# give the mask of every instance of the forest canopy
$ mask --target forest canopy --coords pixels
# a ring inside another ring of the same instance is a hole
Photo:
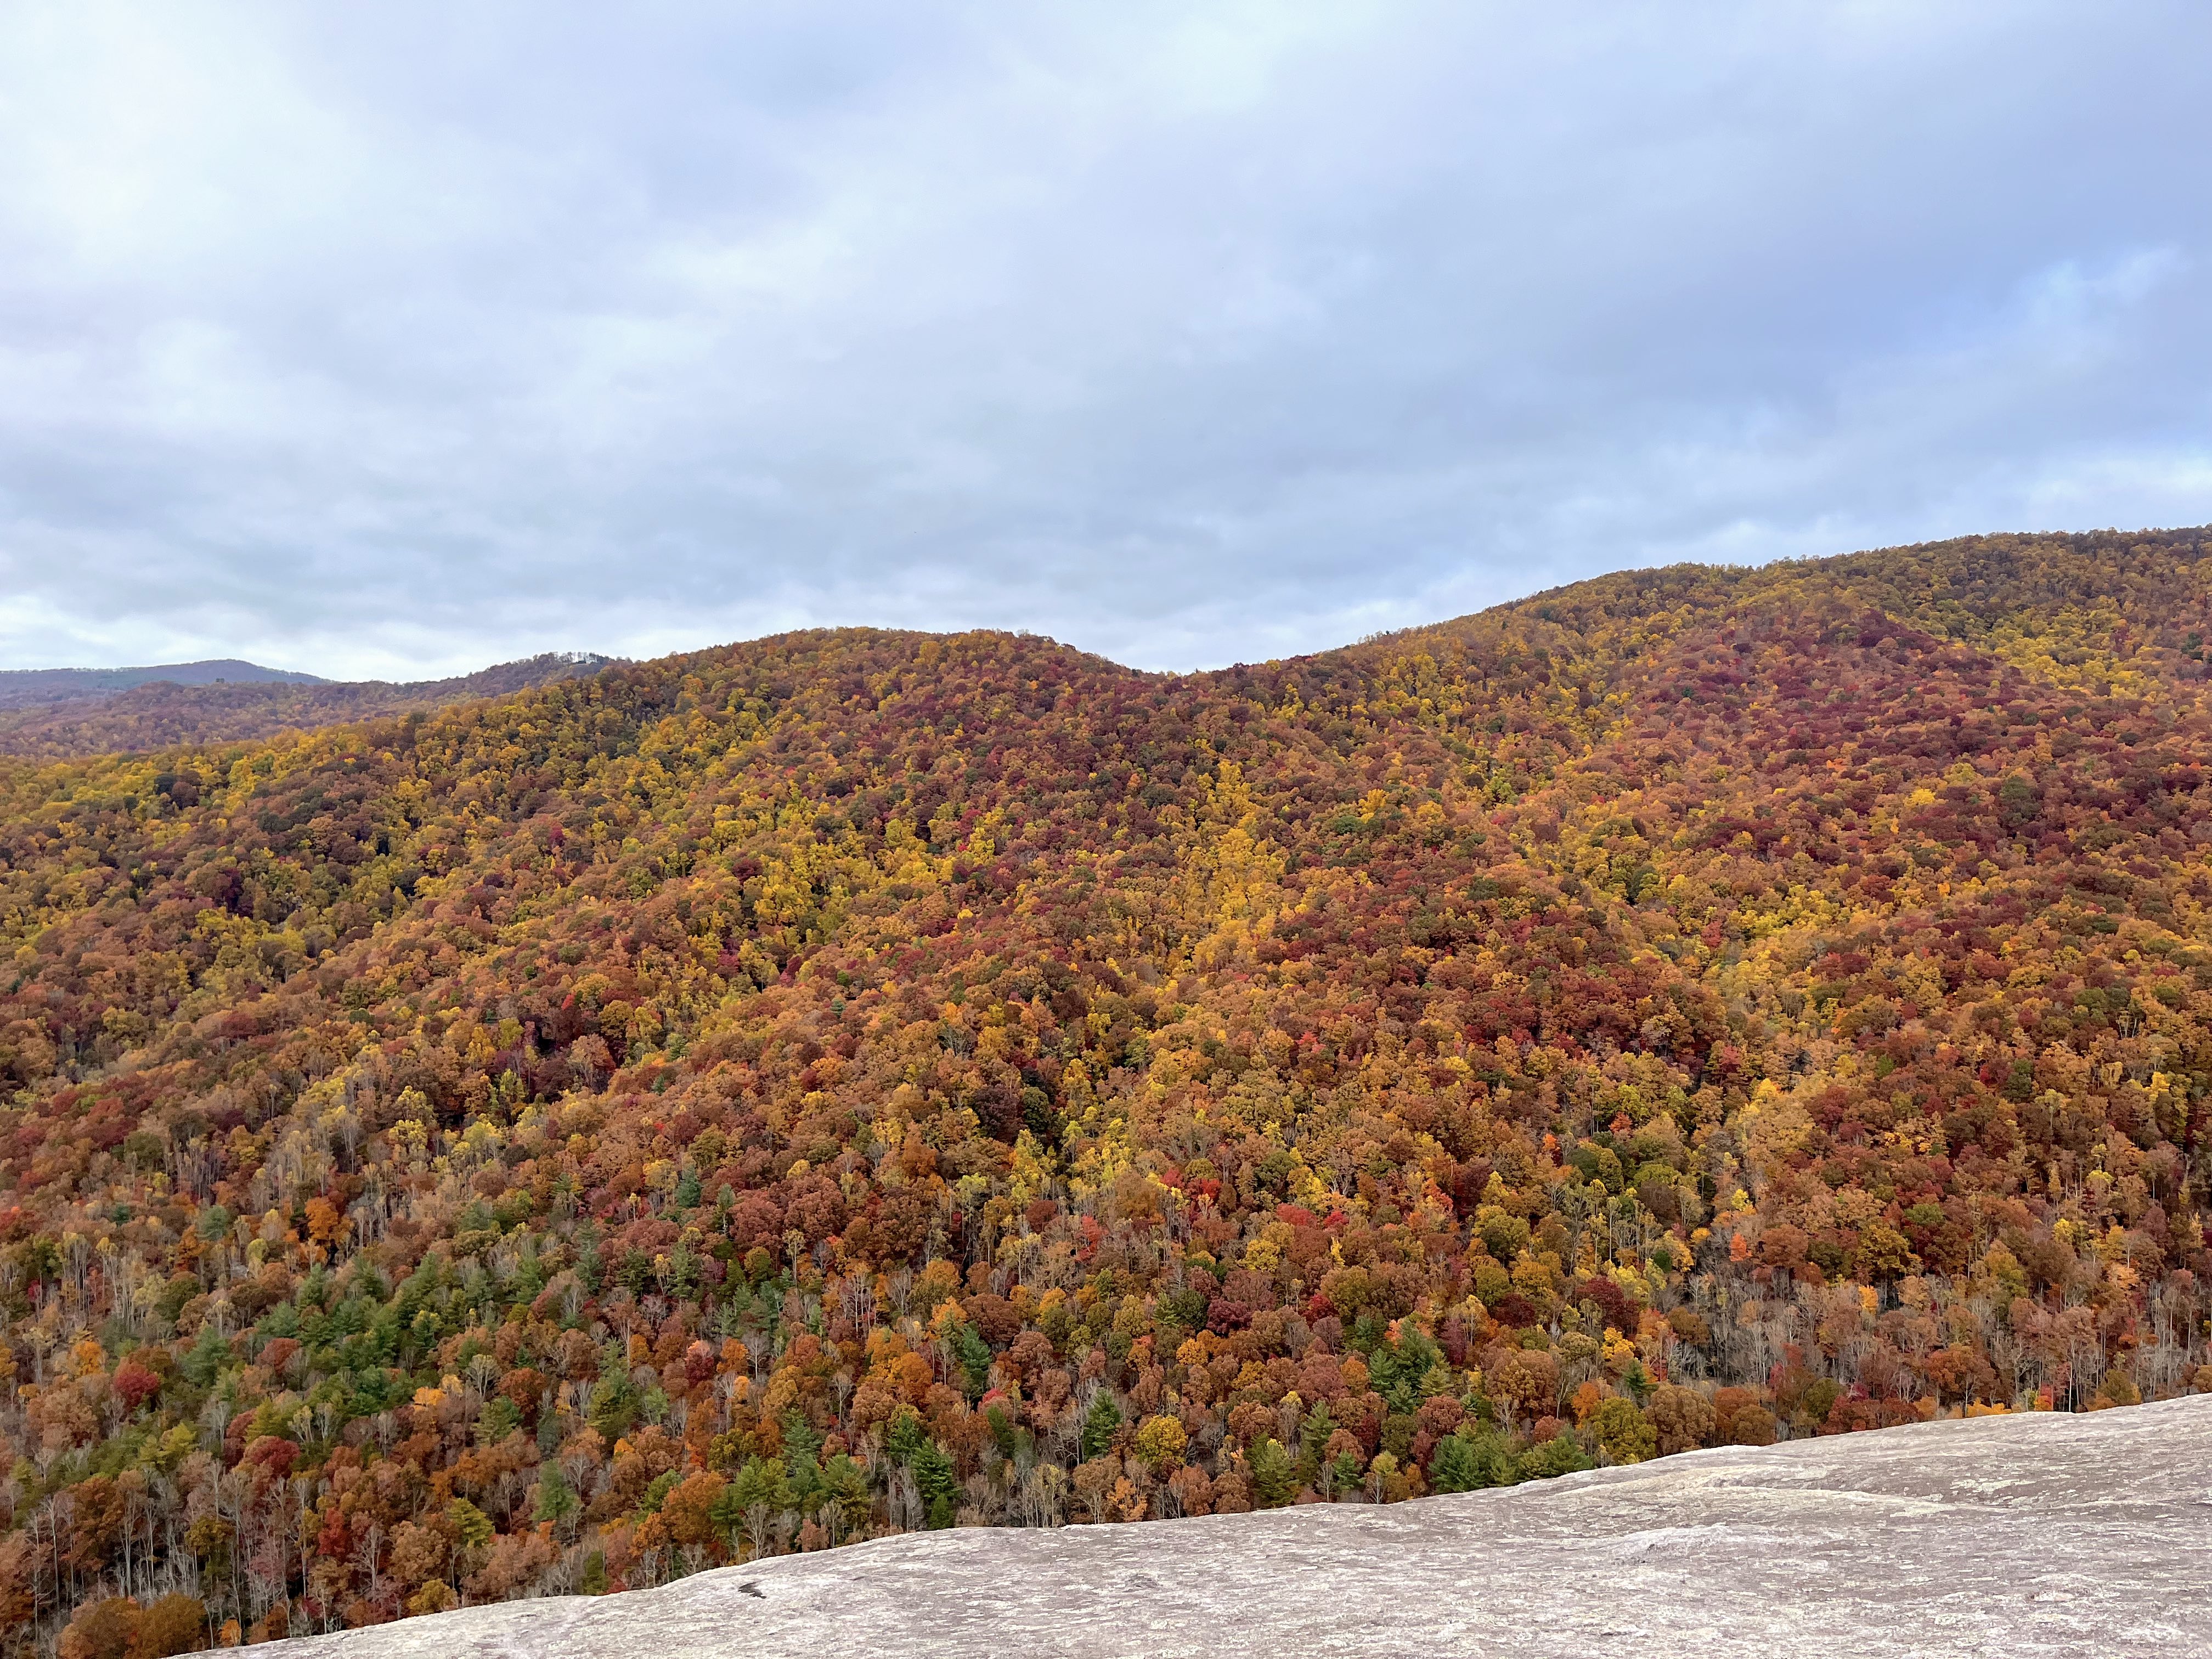
[[[2192,532],[1966,540],[1810,563],[1630,573],[1316,657],[1181,677],[1139,674],[1033,636],[817,631],[633,665],[374,723],[108,757],[0,761],[0,1624],[20,1650],[155,1655],[519,1595],[645,1585],[717,1563],[946,1524],[1061,1525],[1465,1491],[1680,1451],[2003,1410],[2088,1410],[2212,1388],[2203,1207],[2212,1170],[2212,798],[2206,766],[2212,559]]]
[[[587,653],[544,653],[451,679],[412,683],[334,683],[230,661],[177,665],[185,677],[166,679],[167,670],[12,672],[0,675],[0,754],[54,759],[114,751],[147,751],[185,744],[231,743],[291,731],[436,708],[598,672],[612,659]],[[229,678],[213,678],[213,671],[240,670]]]

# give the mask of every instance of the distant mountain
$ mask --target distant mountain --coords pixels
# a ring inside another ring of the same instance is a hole
[[[103,698],[150,683],[163,682],[180,686],[201,686],[229,683],[326,684],[319,676],[264,667],[239,659],[107,669],[76,668],[0,672],[0,709],[49,706],[67,702]]]
[[[505,695],[550,683],[596,673],[617,659],[589,653],[554,653],[496,665],[467,676],[417,683],[335,683],[237,662],[215,662],[143,669],[33,671],[0,676],[0,753],[48,759],[236,741]]]

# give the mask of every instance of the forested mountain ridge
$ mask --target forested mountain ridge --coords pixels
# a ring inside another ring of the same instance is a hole
[[[155,681],[196,687],[228,682],[326,684],[316,676],[264,667],[241,659],[226,659],[111,669],[69,668],[0,671],[0,709],[12,709],[107,697]]]
[[[551,653],[442,680],[410,683],[333,682],[226,662],[145,670],[16,672],[0,678],[0,754],[53,758],[250,740],[279,732],[442,707],[598,672],[613,659],[591,653]],[[215,670],[248,670],[218,677]]]
[[[607,671],[485,703],[219,748],[0,768],[0,1280],[14,1372],[0,1599],[27,1643],[76,1616],[79,1647],[327,1628],[491,1596],[653,1582],[711,1561],[957,1520],[1048,1524],[1463,1489],[1715,1443],[1872,1427],[1965,1408],[2093,1407],[2212,1387],[2202,1209],[2212,1165],[2212,819],[2203,653],[2212,609],[2204,532],[1977,539],[1775,568],[1627,574],[1317,657],[1191,676],[1140,675],[1034,637],[817,631]]]

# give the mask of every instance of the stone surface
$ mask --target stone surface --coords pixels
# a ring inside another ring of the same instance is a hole
[[[1510,1489],[1378,1508],[1347,1505],[1046,1532],[982,1528],[912,1535],[710,1572],[653,1592],[508,1603],[277,1645],[289,1659],[691,1658],[695,1656],[994,1655],[1084,1656],[1311,1655],[1808,1656],[2142,1656],[2212,1654],[2212,1396],[2081,1416],[2038,1415],[1948,1422],[1755,1449],[1727,1448]]]

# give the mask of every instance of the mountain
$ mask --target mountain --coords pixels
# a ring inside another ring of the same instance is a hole
[[[217,660],[114,669],[71,669],[0,671],[0,709],[15,709],[106,697],[149,683],[162,682],[181,686],[203,686],[227,683],[261,683],[320,685],[327,683],[315,676],[267,668],[237,659]]]
[[[270,1637],[546,1591],[647,1587],[708,1565],[939,1526],[1239,1514],[1310,1498],[1384,1504],[1669,1455],[2004,1409],[2078,1411],[2212,1390],[2203,1212],[2212,1166],[2212,838],[2207,532],[1976,538],[1796,564],[1630,573],[1319,656],[1189,676],[1146,675],[1027,635],[799,633],[334,728],[0,769],[0,1287],[16,1391],[0,1399],[9,1531],[0,1541],[0,1628],[161,1650],[183,1630]]]
[[[504,664],[464,677],[417,683],[334,683],[227,663],[190,665],[185,670],[42,671],[0,678],[0,755],[54,758],[251,740],[276,733],[442,707],[598,672],[616,659],[591,653],[558,653]],[[76,691],[36,702],[47,673],[81,676],[138,675],[148,678],[125,686]],[[185,678],[185,672],[234,668],[252,670],[246,676]],[[11,677],[27,683],[11,689],[4,682]]]
[[[1207,1656],[1493,1653],[1574,1659],[1607,1650],[1658,1659],[1767,1659],[1780,1653],[1975,1659],[1996,1651],[2066,1659],[2203,1650],[2212,1638],[2212,1592],[2203,1572],[2203,1492],[2212,1462],[2212,1401],[2198,1399],[2112,1413],[1986,1418],[1761,1449],[1735,1448],[1522,1487],[1376,1509],[1336,1505],[1068,1531],[957,1529],[722,1569],[637,1595],[500,1604],[275,1647],[270,1659],[459,1659],[526,1653],[541,1659],[785,1659],[831,1652],[956,1656],[1010,1652],[1079,1659],[1207,1659]]]

